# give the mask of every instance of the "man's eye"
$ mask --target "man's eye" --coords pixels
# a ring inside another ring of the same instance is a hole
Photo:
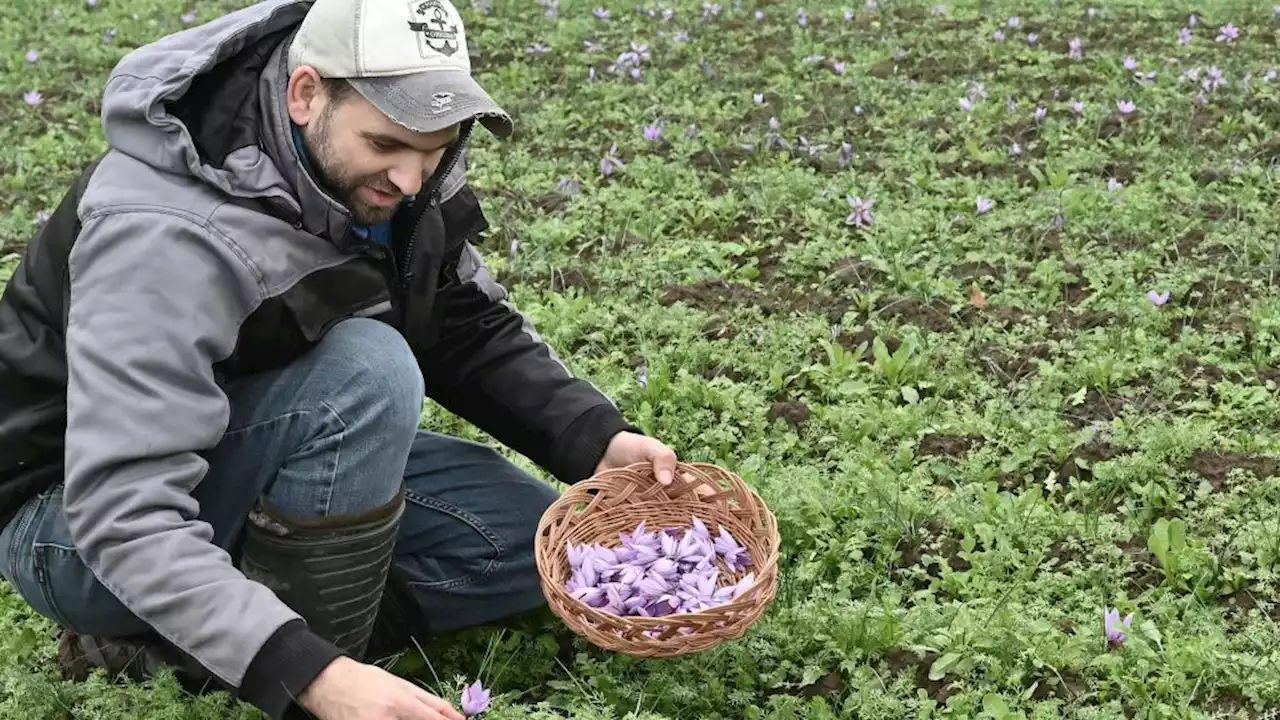
[[[394,144],[376,140],[372,140],[371,143],[375,149],[381,152],[389,152],[395,149],[395,145]]]

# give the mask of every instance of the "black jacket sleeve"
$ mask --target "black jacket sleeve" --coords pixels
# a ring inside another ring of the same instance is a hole
[[[493,278],[475,247],[465,242],[444,262],[433,304],[436,340],[425,350],[418,353],[429,397],[525,456],[562,481],[571,484],[591,476],[612,437],[622,430],[643,434],[643,430],[628,423],[610,399],[588,381],[574,376],[535,330],[528,318],[510,304],[507,291]]]

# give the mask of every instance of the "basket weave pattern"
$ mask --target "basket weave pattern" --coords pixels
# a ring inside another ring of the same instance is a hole
[[[776,594],[779,536],[776,519],[758,495],[737,476],[717,466],[700,463],[679,463],[674,481],[666,487],[657,482],[649,462],[603,472],[573,485],[543,514],[535,540],[535,553],[543,591],[551,610],[575,632],[601,648],[639,657],[672,657],[705,650],[741,635],[764,614]],[[622,616],[591,607],[571,595],[564,587],[571,577],[567,545],[598,544],[612,548],[622,547],[620,534],[633,532],[642,520],[650,531],[673,527],[689,529],[696,515],[716,536],[722,524],[747,551],[752,564],[734,573],[718,558],[718,587],[730,586],[752,573],[755,580],[742,594],[727,603],[698,612],[672,614],[660,617]],[[700,497],[698,487],[710,488],[715,494]]]

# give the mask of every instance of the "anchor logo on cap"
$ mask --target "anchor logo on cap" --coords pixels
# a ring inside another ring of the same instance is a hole
[[[442,0],[415,0],[409,4],[414,18],[408,21],[409,28],[419,35],[420,42],[433,50],[446,56],[452,56],[459,48],[458,38],[459,34],[459,26],[451,21],[451,13]],[[427,56],[424,51],[423,56]]]

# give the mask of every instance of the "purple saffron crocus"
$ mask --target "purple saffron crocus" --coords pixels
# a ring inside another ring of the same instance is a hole
[[[1131,56],[1127,56],[1124,60],[1123,64],[1125,68],[1129,70],[1133,70],[1138,67],[1138,63],[1135,57]]]
[[[852,211],[846,218],[846,224],[861,227],[868,227],[873,224],[874,219],[871,213],[871,209],[875,202],[875,199],[863,200],[862,198],[849,194],[845,197]]]
[[[1219,34],[1215,39],[1216,42],[1225,42],[1230,43],[1239,38],[1240,33],[1239,29],[1230,23],[1220,28]]]
[[[25,58],[28,63],[35,63],[38,59],[38,54],[36,50],[31,50],[26,53]]]
[[[30,106],[39,106],[43,101],[43,97],[41,93],[35,90],[24,93],[23,98],[25,103]]]
[[[995,207],[995,201],[980,196],[976,198],[976,209],[979,215],[985,214]]]
[[[720,535],[716,539],[714,545],[715,549],[722,557],[732,572],[737,572],[752,564],[746,548],[740,545],[732,535],[727,528],[721,527]]]
[[[1122,183],[1113,177],[1108,179],[1108,191],[1113,193],[1118,191],[1123,188],[1123,183]]]
[[[1193,32],[1189,27],[1182,27],[1179,32],[1179,44],[1182,45],[1188,44],[1192,40]]]
[[[594,16],[599,19],[603,20],[607,20],[610,16],[610,12],[607,8],[601,7],[597,7],[593,12]]]
[[[1020,26],[1021,21],[1020,16],[1012,16],[1007,19],[1007,26],[1011,28],[1015,28]]]
[[[469,717],[484,713],[490,706],[490,690],[483,687],[480,681],[476,680],[473,684],[466,687],[463,692],[461,698],[462,712]]]
[[[1124,643],[1127,638],[1127,632],[1133,619],[1133,612],[1128,615],[1121,622],[1118,610],[1114,608],[1104,609],[1104,629],[1108,650],[1114,649]]]
[[[652,142],[659,140],[662,135],[662,129],[660,125],[656,124],[652,125],[644,126],[643,135],[645,140]]]
[[[1085,111],[1085,103],[1082,101],[1075,101],[1072,106],[1073,111],[1078,115],[1083,115]]]
[[[1074,59],[1082,59],[1083,55],[1081,39],[1077,38],[1074,38],[1069,41],[1069,56]]]
[[[1170,291],[1166,291],[1161,294],[1154,290],[1150,290],[1147,294],[1148,299],[1154,306],[1162,306],[1167,303],[1170,297]]]
[[[850,142],[843,142],[837,157],[838,167],[845,168],[853,161],[854,147]]]
[[[1026,36],[1026,42],[1030,45],[1035,45],[1039,39],[1039,35],[1036,33],[1028,33]]]
[[[1006,40],[1006,33],[1002,30],[995,30],[992,36],[994,38],[992,39],[998,42]]]
[[[612,174],[615,169],[625,169],[625,164],[616,156],[617,150],[616,142],[611,145],[610,150],[605,153],[600,162],[600,174],[607,177]]]
[[[1129,100],[1125,100],[1121,101],[1117,101],[1116,104],[1118,110],[1121,114],[1126,115],[1132,114],[1136,109],[1135,104]]]
[[[973,103],[970,99],[966,97],[959,98],[959,104],[962,109],[967,112],[972,112],[973,107]]]
[[[1047,113],[1047,109],[1043,107],[1037,107],[1034,113],[1034,118],[1037,123],[1041,121],[1046,117]]]

